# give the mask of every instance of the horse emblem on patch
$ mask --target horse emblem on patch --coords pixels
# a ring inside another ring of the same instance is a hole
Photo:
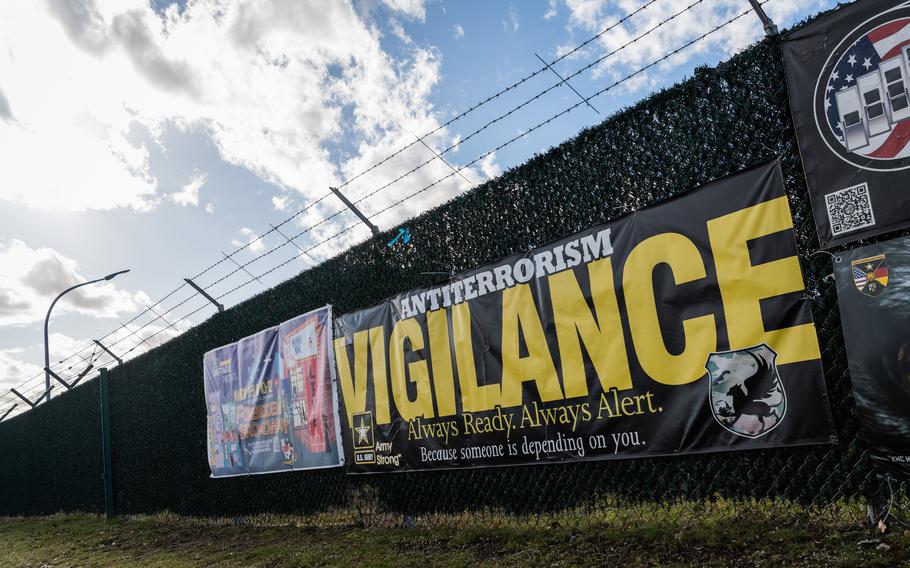
[[[721,426],[734,434],[749,438],[757,438],[776,428],[784,418],[787,409],[786,394],[776,366],[777,353],[764,343],[747,349],[710,353],[706,363],[709,381],[709,398],[712,414]]]
[[[887,287],[889,278],[885,254],[852,261],[851,266],[855,285],[860,293],[872,297],[877,296]]]

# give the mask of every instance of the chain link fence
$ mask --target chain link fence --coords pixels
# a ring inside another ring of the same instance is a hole
[[[710,513],[808,518],[839,506],[864,522],[866,503],[874,505],[875,514],[896,523],[909,509],[908,486],[876,476],[864,454],[851,390],[829,255],[815,255],[817,239],[791,122],[778,40],[766,40],[714,68],[699,68],[689,80],[661,92],[467,193],[408,222],[412,242],[393,250],[380,238],[360,245],[224,313],[220,313],[176,339],[111,371],[110,390],[115,506],[118,513],[173,512],[200,516],[305,515],[317,524],[350,523],[357,525],[569,526],[695,517]],[[206,418],[201,365],[204,352],[330,302],[337,315],[372,305],[401,291],[430,284],[439,278],[425,273],[460,272],[614,218],[718,178],[781,156],[807,288],[823,352],[824,370],[837,433],[836,444],[658,458],[348,477],[342,469],[211,480],[206,457]],[[0,515],[104,510],[97,381],[92,381],[0,426]]]

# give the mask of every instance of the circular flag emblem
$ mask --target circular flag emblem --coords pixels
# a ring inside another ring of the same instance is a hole
[[[910,8],[905,4],[872,17],[851,31],[831,52],[819,75],[814,98],[815,121],[821,135],[828,147],[844,161],[863,169],[885,171],[910,168],[910,62]]]

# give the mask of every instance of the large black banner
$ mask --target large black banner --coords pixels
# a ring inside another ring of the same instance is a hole
[[[826,248],[910,225],[910,42],[910,3],[891,0],[860,0],[790,33],[783,47],[790,102],[821,246]]]
[[[872,462],[882,470],[910,480],[910,236],[848,251],[837,257],[835,274],[851,378],[864,441],[869,449]]]
[[[343,400],[344,446],[350,470],[355,473],[635,457],[830,442],[832,430],[816,334],[807,302],[779,165],[768,164],[708,185],[671,200],[539,248],[457,276],[448,283],[408,292],[379,305],[335,319],[335,354]]]

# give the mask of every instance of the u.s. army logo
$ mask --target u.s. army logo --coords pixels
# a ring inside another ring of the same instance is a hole
[[[371,410],[366,412],[354,413],[352,416],[353,427],[351,429],[351,434],[353,439],[354,457],[355,464],[362,464],[375,463],[376,458],[374,440],[373,419]]]
[[[786,395],[776,365],[777,353],[764,343],[750,348],[731,351],[711,353],[706,363],[709,381],[709,397],[712,413],[719,424],[732,433],[749,438],[757,438],[771,431],[781,423],[787,411]]]

